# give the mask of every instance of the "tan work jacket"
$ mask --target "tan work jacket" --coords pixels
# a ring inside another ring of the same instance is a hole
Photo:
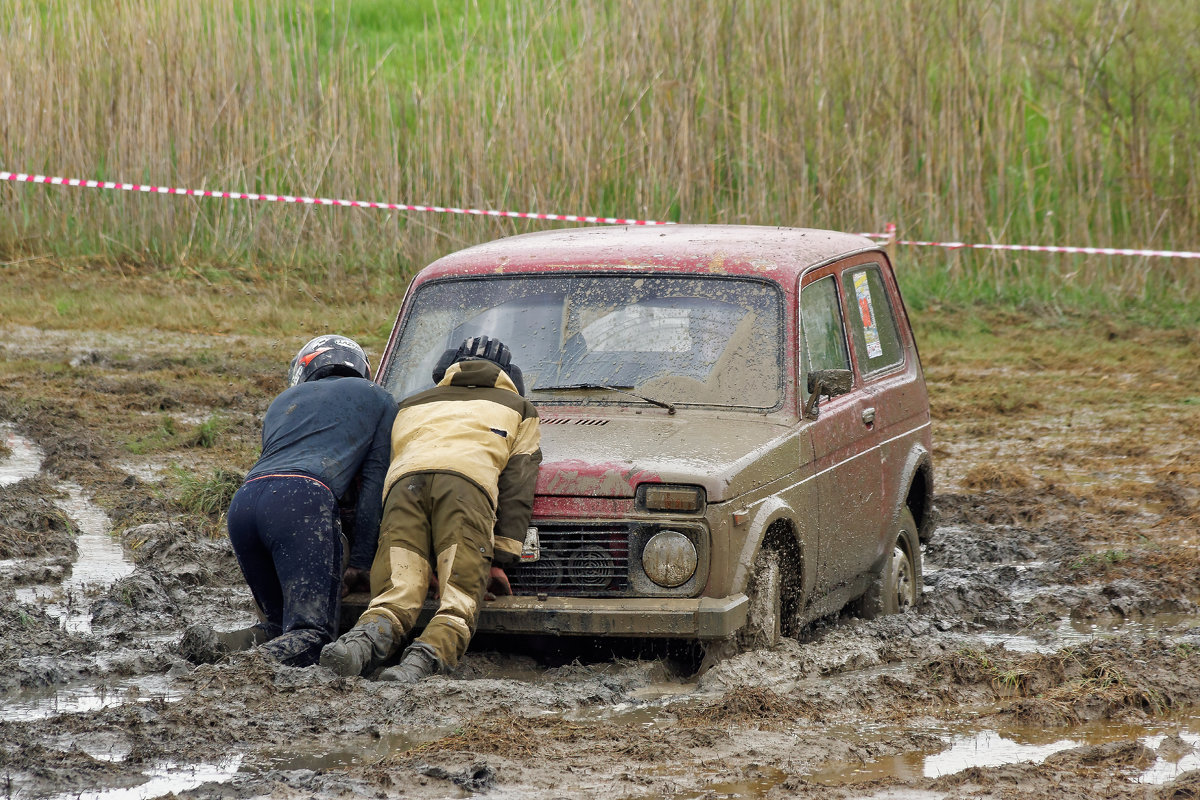
[[[470,360],[451,365],[438,385],[402,401],[392,429],[391,463],[384,484],[384,497],[401,477],[418,472],[442,472],[456,474],[474,483],[488,495],[496,512],[495,539],[496,562],[509,564],[520,555],[531,514],[538,469],[541,459],[539,422],[536,408],[518,393],[511,379],[493,361]]]

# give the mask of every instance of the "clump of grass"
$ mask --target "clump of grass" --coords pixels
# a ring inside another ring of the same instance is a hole
[[[772,690],[760,687],[747,687],[723,696],[719,701],[697,709],[685,709],[679,713],[679,724],[686,726],[753,726],[765,729],[770,729],[793,723],[802,716],[819,721],[823,716],[811,705],[781,696]]]
[[[1045,692],[1043,698],[1049,702],[1078,709],[1102,709],[1103,716],[1111,716],[1114,709],[1135,708],[1153,715],[1159,715],[1167,711],[1171,704],[1170,700],[1159,687],[1130,681],[1116,665],[1105,659],[1089,659],[1083,665],[1082,674]]]
[[[530,756],[544,751],[552,739],[577,738],[589,730],[586,726],[567,722],[558,718],[526,718],[504,710],[470,720],[451,734],[434,741],[423,743],[407,751],[404,755],[453,751],[465,751]]]
[[[143,455],[168,449],[177,444],[178,432],[175,419],[170,414],[161,414],[158,426],[148,434],[134,438],[126,443],[126,448],[132,455]]]
[[[201,448],[209,449],[215,447],[228,426],[228,420],[219,414],[213,414],[186,433],[180,430],[177,421],[169,414],[162,414],[157,427],[149,433],[132,439],[126,442],[126,449],[135,456],[172,449],[178,447]]]
[[[244,476],[238,472],[218,467],[206,475],[194,474],[176,465],[173,469],[174,476],[179,492],[178,503],[185,512],[202,515],[213,516],[223,513],[228,507],[234,494],[242,483]]]
[[[220,434],[227,426],[226,420],[219,415],[214,414],[197,426],[195,430],[187,440],[187,444],[192,447],[211,448],[217,444]]]
[[[962,483],[965,488],[977,490],[1010,491],[1025,489],[1031,486],[1033,482],[1032,476],[1026,468],[1013,464],[998,465],[988,463],[976,465],[970,468],[964,476]]]
[[[1109,549],[1102,552],[1087,554],[1072,562],[1071,568],[1077,570],[1094,570],[1099,567],[1099,571],[1105,572],[1113,566],[1123,563],[1131,557],[1129,553],[1118,549]]]
[[[980,683],[990,684],[1001,696],[1023,696],[1035,690],[1038,685],[1048,685],[1059,679],[1063,672],[1063,665],[1056,656],[1044,656],[1039,654],[1027,657],[995,658],[985,650],[974,648],[963,648],[956,652],[931,662],[925,666],[924,673],[935,680],[947,680],[966,685]]]

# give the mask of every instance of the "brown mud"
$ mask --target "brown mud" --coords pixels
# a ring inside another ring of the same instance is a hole
[[[319,667],[290,670],[250,652],[198,667],[179,656],[179,636],[194,621],[236,628],[252,620],[250,600],[221,527],[222,503],[256,453],[259,417],[282,383],[289,347],[248,337],[86,334],[7,329],[0,362],[0,767],[8,797],[460,797],[905,798],[1200,798],[1200,442],[1200,340],[1191,333],[1087,329],[1069,354],[1015,335],[985,357],[927,343],[923,350],[933,400],[940,530],[927,549],[924,604],[907,615],[866,622],[847,615],[821,621],[771,651],[746,652],[697,675],[699,655],[691,648],[621,642],[572,643],[547,639],[479,639],[456,671],[409,688],[337,676]],[[80,579],[97,546],[122,560]]]

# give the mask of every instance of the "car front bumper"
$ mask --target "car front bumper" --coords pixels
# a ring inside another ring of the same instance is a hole
[[[717,598],[596,598],[505,596],[482,602],[477,628],[478,632],[556,635],[667,638],[710,640],[726,638],[745,625],[749,603],[745,594],[739,594]],[[343,601],[343,625],[350,624],[365,607],[365,595],[352,595]],[[437,603],[427,600],[417,623],[418,629],[424,626],[436,611]]]
[[[479,620],[479,630],[506,633],[718,639],[728,637],[746,623],[748,600],[744,593],[722,598],[607,598],[601,599],[550,597],[543,600],[526,596],[507,596],[483,603]]]

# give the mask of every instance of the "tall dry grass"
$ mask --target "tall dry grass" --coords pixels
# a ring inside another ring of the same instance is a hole
[[[178,185],[520,210],[876,230],[895,220],[905,238],[1200,249],[1200,6],[1190,0],[965,3],[958,0],[647,2],[620,0],[472,6],[474,26],[431,22],[423,50],[401,40],[386,58],[410,60],[407,81],[356,44],[352,27],[288,3],[163,0],[78,4],[9,0],[0,10],[0,169]],[[47,257],[60,264],[179,269],[207,275],[279,276],[371,290],[395,288],[412,269],[451,249],[546,223],[157,197],[0,185],[0,259]],[[1200,295],[1198,262],[922,251],[901,254],[941,292],[959,283],[983,293],[1090,291],[1127,297]]]

